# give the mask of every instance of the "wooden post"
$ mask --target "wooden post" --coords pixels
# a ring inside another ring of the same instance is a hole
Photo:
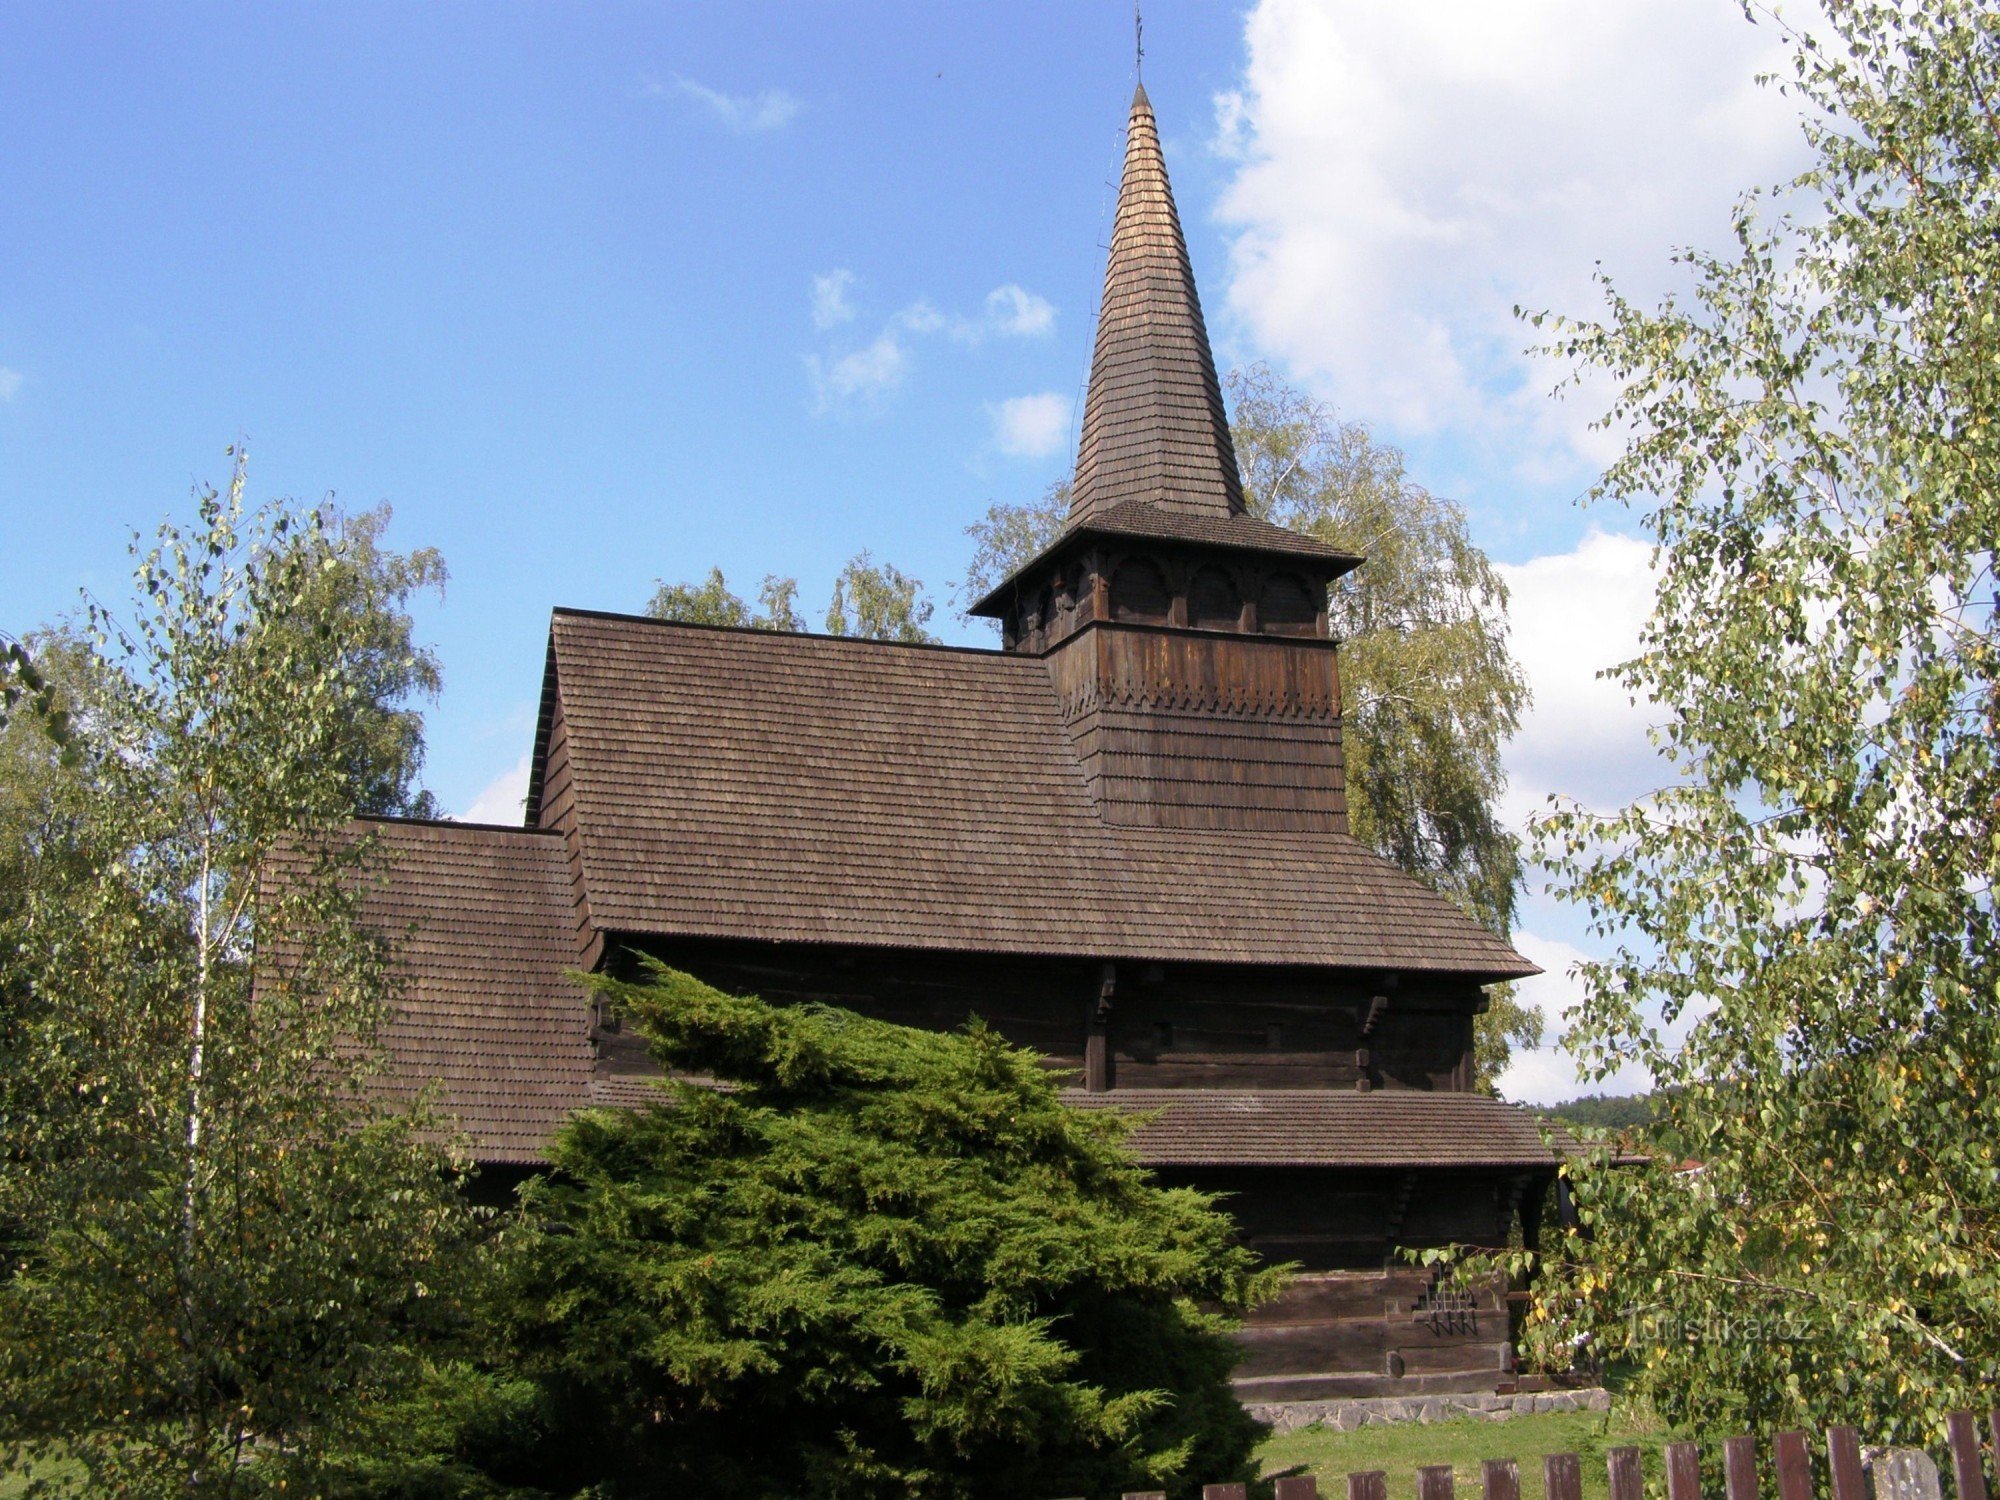
[[[1518,1466],[1514,1459],[1485,1460],[1482,1465],[1482,1482],[1483,1500],[1520,1500]]]
[[[1668,1500],[1700,1500],[1700,1456],[1698,1444],[1689,1442],[1668,1443],[1665,1450]]]
[[[1970,1411],[1956,1411],[1947,1416],[1947,1435],[1952,1457],[1957,1500],[1988,1500],[1977,1428]]]
[[[1418,1490],[1418,1500],[1454,1500],[1454,1477],[1452,1464],[1418,1466],[1417,1470]]]
[[[1857,1432],[1853,1427],[1836,1425],[1827,1430],[1827,1451],[1833,1500],[1868,1500]]]
[[[1319,1500],[1316,1478],[1310,1474],[1282,1477],[1276,1481],[1274,1489],[1274,1500]]]
[[[1347,1500],[1387,1500],[1386,1474],[1382,1471],[1366,1471],[1362,1472],[1350,1472],[1347,1476]]]
[[[1607,1463],[1610,1500],[1644,1500],[1644,1486],[1640,1452],[1637,1447],[1627,1446],[1612,1449],[1607,1452]]]
[[[1530,1179],[1519,1208],[1524,1248],[1532,1252],[1540,1252],[1542,1222],[1546,1196],[1546,1179],[1539,1177]]]
[[[1778,1433],[1774,1441],[1774,1459],[1779,1500],[1814,1500],[1810,1448],[1806,1432],[1793,1430]]]
[[[1117,984],[1117,967],[1113,962],[1102,965],[1099,994],[1087,1012],[1085,1046],[1085,1085],[1087,1093],[1107,1092],[1115,1087],[1115,1060],[1111,1051],[1109,1034],[1113,999]]]
[[[1546,1500],[1581,1500],[1581,1481],[1580,1462],[1577,1455],[1568,1453],[1548,1454],[1544,1459],[1544,1479]]]
[[[1724,1445],[1725,1484],[1727,1500],[1758,1500],[1755,1439],[1747,1436],[1729,1438]]]

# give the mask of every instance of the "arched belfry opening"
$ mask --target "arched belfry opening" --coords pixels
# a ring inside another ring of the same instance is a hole
[[[1110,617],[1117,622],[1164,625],[1170,622],[1173,600],[1165,573],[1158,563],[1144,555],[1122,559],[1112,572],[1109,593]]]

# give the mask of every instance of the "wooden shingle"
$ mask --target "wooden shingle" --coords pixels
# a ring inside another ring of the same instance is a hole
[[[1478,1094],[1389,1091],[1369,1093],[1328,1090],[1253,1091],[1124,1089],[1109,1093],[1064,1092],[1068,1104],[1150,1117],[1134,1131],[1128,1142],[1138,1159],[1155,1166],[1267,1166],[1390,1169],[1459,1167],[1548,1168],[1579,1148],[1560,1126],[1542,1125],[1522,1107]]]
[[[1100,311],[1070,512],[1072,526],[1091,520],[1128,502],[1144,502],[1166,511],[1221,520],[1245,511],[1239,474],[1186,245],[1171,192],[1151,104],[1141,86],[1132,101],[1113,236]]]
[[[366,818],[358,825],[375,836],[384,861],[382,876],[364,885],[362,918],[394,941],[405,980],[400,1002],[381,1037],[391,1064],[381,1086],[391,1098],[433,1087],[438,1108],[464,1130],[477,1160],[490,1163],[536,1163],[557,1126],[574,1110],[590,1102],[592,1058],[588,1001],[569,971],[577,965],[572,926],[575,901],[561,838],[534,830]]]
[[[1016,654],[681,625],[646,618],[559,611],[553,619],[550,693],[566,732],[564,825],[574,842],[579,897],[600,935],[716,937],[994,953],[1423,971],[1499,980],[1536,970],[1446,900],[1345,835],[1308,827],[1212,830],[1111,824],[1092,802],[1045,663]]]

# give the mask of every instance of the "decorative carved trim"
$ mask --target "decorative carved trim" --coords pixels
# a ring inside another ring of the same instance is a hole
[[[1058,700],[1066,723],[1102,709],[1122,709],[1197,714],[1229,721],[1264,722],[1275,720],[1336,726],[1342,717],[1338,709],[1327,701],[1312,702],[1278,694],[1227,693],[1210,687],[1195,688],[1116,681],[1109,684],[1082,683]]]

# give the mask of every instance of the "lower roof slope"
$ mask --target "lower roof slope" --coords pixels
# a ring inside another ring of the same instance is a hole
[[[405,980],[401,1004],[382,1034],[391,1065],[382,1086],[392,1098],[434,1086],[437,1106],[464,1129],[476,1160],[489,1163],[539,1163],[554,1131],[572,1111],[589,1103],[593,1062],[585,993],[565,972],[575,964],[573,890],[560,839],[540,832],[473,825],[366,819],[358,825],[376,836],[386,872],[365,888],[362,917],[394,942]]]
[[[366,887],[362,916],[394,941],[406,981],[401,1003],[383,1034],[391,1065],[381,1084],[392,1098],[434,1088],[437,1107],[464,1131],[475,1159],[488,1164],[537,1164],[567,1115],[590,1104],[638,1107],[659,1097],[657,1074],[607,1075],[595,1068],[588,998],[568,972],[574,962],[573,893],[562,839],[550,832],[367,818],[359,826],[377,837],[385,874]],[[1408,1091],[1291,1090],[1273,1092],[1129,1089],[1099,1094],[1065,1091],[1070,1104],[1148,1114],[1129,1142],[1139,1161],[1158,1166],[1262,1166],[1375,1168],[1548,1167],[1570,1146],[1560,1131],[1549,1145],[1525,1111],[1482,1096]]]
[[[1096,814],[1044,663],[1024,655],[681,625],[645,618],[557,611],[536,761],[540,788],[554,715],[561,714],[580,877],[592,922],[605,935],[714,937],[1098,958],[1430,971],[1491,980],[1536,972],[1531,964],[1440,896],[1344,835],[1256,831],[1197,831],[1109,825]]]
[[[1135,1129],[1128,1144],[1138,1159],[1155,1166],[1272,1166],[1406,1169],[1461,1167],[1553,1167],[1578,1147],[1560,1126],[1543,1127],[1522,1107],[1479,1094],[1384,1090],[1362,1093],[1350,1090],[1237,1091],[1134,1089],[1099,1093],[1065,1091],[1067,1104],[1151,1116]]]

